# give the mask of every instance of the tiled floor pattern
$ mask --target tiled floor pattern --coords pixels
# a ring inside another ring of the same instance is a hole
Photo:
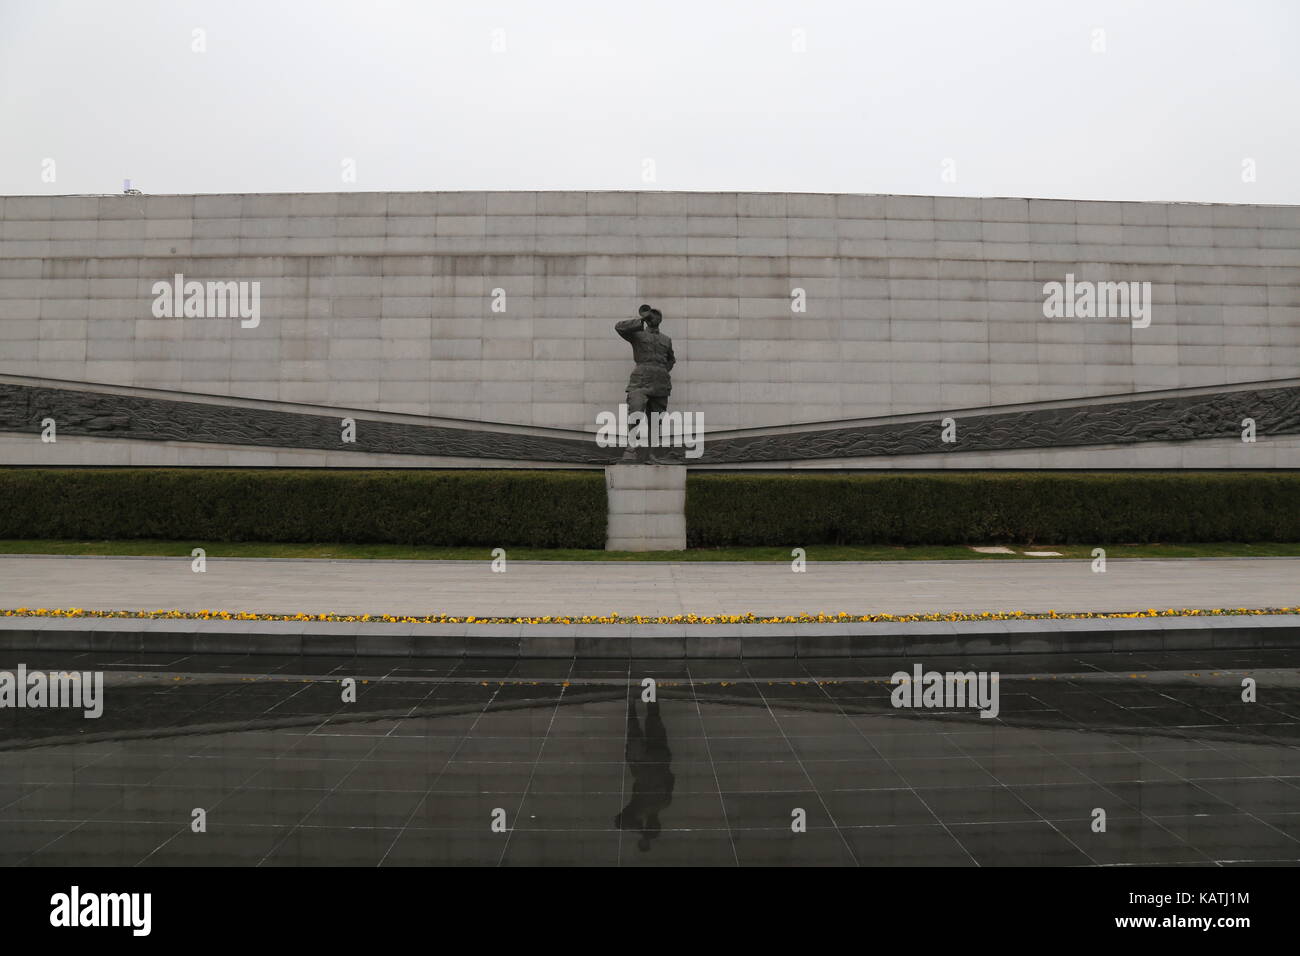
[[[87,721],[74,711],[0,709],[0,861],[7,865],[923,865],[1300,864],[1300,650],[1163,654],[1006,656],[922,661],[926,670],[998,671],[1001,714],[989,720],[970,710],[901,710],[891,705],[889,675],[914,661],[631,662],[465,661],[239,657],[164,657],[29,653],[0,659],[0,670],[105,670],[105,716]],[[1257,703],[1241,701],[1244,677],[1257,681]],[[641,700],[646,677],[656,680],[656,706]],[[206,810],[206,833],[192,831],[194,809]],[[342,700],[348,677],[357,679],[355,703]],[[1105,832],[1094,829],[1096,809],[1105,810]]]

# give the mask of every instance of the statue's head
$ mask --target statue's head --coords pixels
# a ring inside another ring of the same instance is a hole
[[[647,304],[643,304],[637,312],[651,331],[657,331],[662,321],[662,313],[658,310],[653,308]]]

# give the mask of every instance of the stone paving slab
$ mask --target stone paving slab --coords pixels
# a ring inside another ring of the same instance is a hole
[[[507,562],[507,573],[492,573],[491,562],[208,558],[204,574],[191,571],[191,558],[28,556],[0,556],[0,607],[217,610],[257,612],[529,617],[598,615],[671,616],[684,614],[781,616],[804,613],[1046,612],[1123,611],[1156,608],[1288,607],[1300,605],[1300,558],[1110,560],[1106,573],[1093,573],[1090,560],[1059,559],[808,563],[805,573],[796,573],[785,563],[665,562]]]

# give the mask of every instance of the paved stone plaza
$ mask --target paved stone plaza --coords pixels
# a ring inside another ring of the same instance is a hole
[[[421,662],[405,665],[361,659],[4,654],[0,666],[107,670],[108,706],[90,736],[80,718],[59,712],[3,711],[0,723],[0,865],[320,865],[820,865],[1037,866],[1300,863],[1300,652],[1289,650],[934,658],[933,667],[1001,671],[1001,712],[990,721],[969,710],[902,711],[890,706],[888,674],[911,661],[836,662]],[[1242,705],[1238,695],[1244,674],[1260,682],[1261,703]],[[356,703],[340,703],[339,679],[363,678]],[[660,683],[655,707],[640,701],[641,681],[650,675]],[[191,831],[191,810],[207,810],[207,833]],[[806,833],[791,829],[795,809],[805,813]],[[1097,807],[1107,812],[1105,833],[1093,829]]]
[[[490,562],[356,560],[208,559],[206,573],[191,571],[191,558],[0,556],[3,607],[217,610],[269,613],[430,614],[494,616],[740,614],[981,612],[986,611],[1104,611],[1179,608],[1294,607],[1300,594],[1300,558],[1112,560],[1104,574],[1091,572],[1091,562],[1060,559],[809,563],[805,572],[795,574],[787,564],[684,562],[507,562],[507,573],[492,573]]]

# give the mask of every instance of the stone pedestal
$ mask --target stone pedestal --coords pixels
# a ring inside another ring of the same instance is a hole
[[[677,465],[627,464],[621,463],[605,467],[608,517],[606,550],[637,551],[681,550],[686,548],[685,499],[686,467]]]

